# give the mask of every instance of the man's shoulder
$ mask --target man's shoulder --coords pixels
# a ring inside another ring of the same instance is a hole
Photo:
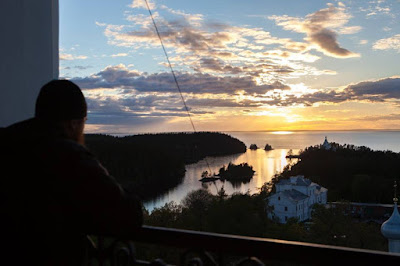
[[[56,139],[49,140],[48,145],[52,148],[53,152],[54,152],[66,155],[74,156],[81,159],[94,159],[94,155],[84,146],[75,141],[67,139],[60,138],[56,138]]]
[[[87,148],[75,141],[63,138],[56,138],[49,141],[51,143],[55,146],[61,149],[68,150],[75,152],[84,153],[90,153]]]
[[[28,119],[23,121],[17,122],[8,126],[0,128],[0,133],[2,137],[18,137],[24,133],[22,132],[28,132],[33,128],[35,123],[33,119]]]

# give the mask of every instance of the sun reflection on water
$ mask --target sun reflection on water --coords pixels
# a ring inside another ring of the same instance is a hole
[[[297,160],[290,160],[286,158],[289,149],[276,149],[268,151],[260,149],[254,151],[249,149],[245,153],[227,156],[217,157],[208,157],[208,162],[212,172],[218,173],[219,168],[230,163],[238,164],[246,162],[253,167],[256,172],[250,182],[246,183],[233,184],[228,181],[223,182],[219,181],[202,184],[199,180],[202,172],[207,170],[207,165],[204,160],[194,164],[186,165],[186,172],[185,177],[182,183],[164,195],[155,200],[145,203],[145,207],[150,211],[156,207],[160,207],[170,201],[174,201],[178,203],[191,191],[202,188],[207,188],[212,194],[216,194],[219,189],[223,186],[228,195],[239,192],[240,193],[249,193],[251,194],[258,193],[263,184],[270,181],[274,175],[281,172],[286,165],[294,163]],[[297,153],[299,150],[293,150],[293,153]]]
[[[287,135],[295,133],[291,131],[274,131],[272,132],[271,133],[271,134],[278,135]]]

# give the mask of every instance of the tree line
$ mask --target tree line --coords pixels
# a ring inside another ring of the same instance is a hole
[[[268,185],[264,185],[258,193],[252,195],[236,193],[228,196],[222,188],[215,196],[203,189],[190,192],[179,204],[172,202],[166,204],[162,207],[154,209],[151,213],[145,211],[144,222],[148,225],[201,231],[268,238],[351,247],[387,251],[387,240],[380,234],[380,225],[375,223],[366,223],[355,220],[350,216],[345,214],[346,206],[328,209],[321,205],[315,205],[310,223],[299,223],[297,219],[292,218],[288,220],[287,224],[280,224],[268,219],[266,211],[266,199],[270,192]],[[142,253],[152,257],[161,257],[170,263],[176,263],[177,254],[171,251],[165,253],[165,249],[158,247],[138,246],[138,255]]]
[[[327,150],[318,145],[309,147],[300,152],[299,161],[291,167],[287,168],[278,176],[277,181],[281,178],[286,178],[297,175],[303,175],[313,181],[328,189],[328,201],[335,201],[346,200],[356,202],[387,203],[393,203],[393,197],[394,191],[393,187],[394,181],[400,179],[400,173],[397,168],[400,164],[400,153],[396,153],[391,151],[374,151],[367,147],[348,144],[341,145],[336,143],[331,143],[332,148]]]
[[[148,134],[120,137],[97,134],[90,134],[85,136],[87,148],[96,155],[99,160],[108,170],[124,187],[129,192],[138,194],[144,200],[154,198],[166,192],[181,183],[185,174],[185,164],[197,162],[207,156],[212,156],[227,155],[246,151],[246,147],[244,143],[228,135],[214,132],[202,132],[198,133],[176,133]]]

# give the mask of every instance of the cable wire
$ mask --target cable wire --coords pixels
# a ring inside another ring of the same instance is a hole
[[[190,120],[194,132],[197,132],[195,126],[193,122],[188,108],[186,102],[184,98],[180,87],[176,76],[171,63],[169,59],[169,57],[164,45],[160,34],[156,23],[155,22],[153,15],[150,8],[147,0],[145,0],[146,4],[148,10],[154,26],[159,39],[163,50],[165,55],[168,62],[169,67],[173,76],[174,80],[179,92],[181,98],[188,116]]]
[[[185,108],[186,112],[188,116],[194,132],[197,133],[195,126],[192,119],[188,108],[186,102],[184,98],[176,76],[169,58],[168,54],[166,50],[160,34],[159,30],[155,21],[149,5],[147,0],[144,0],[151,18],[158,37],[167,60],[170,69],[174,79],[176,85]],[[206,156],[205,156],[205,160],[210,174],[211,176],[211,169]]]

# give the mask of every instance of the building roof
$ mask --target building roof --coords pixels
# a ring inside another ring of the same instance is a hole
[[[310,184],[312,185],[315,185],[316,187],[315,193],[318,194],[320,194],[329,190],[315,183]]]
[[[276,184],[279,185],[287,185],[291,184],[290,180],[288,179],[282,179]]]
[[[315,183],[313,183],[308,179],[301,175],[297,175],[299,176],[295,176],[288,178],[290,179],[283,179],[278,182],[277,185],[288,185],[305,186],[309,186],[312,184],[318,185]]]
[[[325,193],[329,190],[315,183],[301,175],[297,175],[299,176],[293,176],[288,179],[283,179],[279,181],[276,185],[279,186],[288,186],[286,187],[281,187],[277,190],[280,190],[274,195],[280,195],[285,197],[292,201],[296,201],[295,202],[309,198],[309,196],[299,191],[300,187],[304,187],[306,188],[311,187],[315,187],[315,189],[313,189],[314,193],[319,195],[320,194]],[[308,188],[307,191],[309,190]]]
[[[303,177],[299,178],[298,177],[295,184],[299,186],[307,186],[311,185],[312,182],[308,179],[306,179]]]
[[[305,199],[309,197],[308,196],[294,189],[290,189],[292,190],[287,190],[279,192],[271,196],[270,197],[270,198],[274,196],[277,197],[279,196],[287,198],[289,200],[297,202]]]

